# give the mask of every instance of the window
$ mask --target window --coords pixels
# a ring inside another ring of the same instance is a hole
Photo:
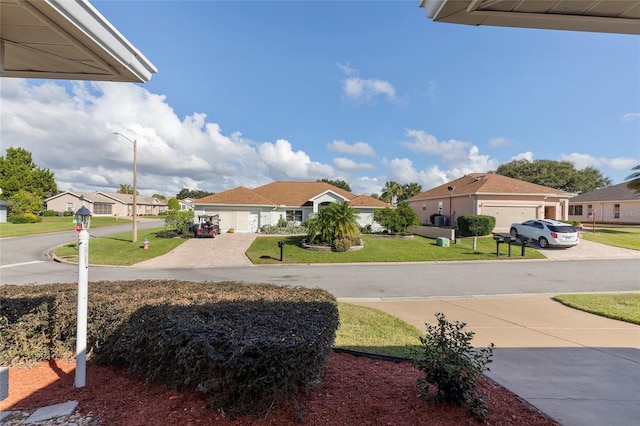
[[[619,219],[620,217],[620,204],[614,204],[614,217],[615,219]]]
[[[286,213],[286,218],[287,222],[302,222],[302,210],[287,210]]]
[[[573,205],[569,206],[569,215],[575,215],[580,216],[582,215],[583,207],[582,205]]]
[[[145,214],[147,215],[151,215],[152,211],[152,206],[145,206]]]
[[[73,207],[73,203],[70,202],[66,204],[66,211],[70,211],[72,212],[74,211]]]
[[[97,214],[104,215],[111,215],[112,211],[112,205],[107,203],[95,203],[94,206],[94,214],[99,215]]]
[[[591,217],[593,213],[593,207],[592,205],[588,205],[587,207],[587,211],[588,217]]]

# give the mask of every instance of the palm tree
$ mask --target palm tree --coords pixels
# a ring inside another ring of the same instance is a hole
[[[627,182],[627,188],[633,190],[634,190],[638,193],[640,193],[640,164],[632,168],[632,170],[639,170],[639,171],[633,173],[625,178],[625,181],[629,179],[629,182]]]
[[[405,184],[403,187],[403,196],[401,201],[399,198],[398,202],[406,200],[422,192],[422,186],[419,184],[415,182],[410,182],[412,183]]]
[[[128,184],[121,184],[118,193],[123,194],[133,194],[133,191]]]
[[[316,242],[330,244],[337,240],[346,239],[354,239],[359,232],[359,226],[357,222],[357,212],[346,202],[340,203],[333,203],[328,207],[320,210],[315,217],[309,219],[307,223],[308,229],[307,239],[311,243]]]
[[[398,199],[403,193],[403,186],[397,182],[393,181],[389,181],[385,183],[381,197],[380,198],[392,204],[397,204]],[[394,201],[394,197],[396,198]]]
[[[357,214],[354,208],[353,208],[346,202],[342,202],[338,203],[332,203],[330,207],[327,209],[330,216],[333,229],[332,235],[334,240],[345,239],[352,239],[356,237],[359,232],[359,226],[357,222]]]

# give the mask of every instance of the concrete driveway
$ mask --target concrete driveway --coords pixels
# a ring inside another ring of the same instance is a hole
[[[175,268],[208,268],[213,267],[252,266],[251,261],[246,257],[245,253],[256,237],[256,233],[223,233],[213,238],[195,238],[191,239],[164,255],[135,264],[133,267],[140,268],[170,269]]]
[[[623,259],[634,258],[640,260],[640,251],[610,246],[582,239],[577,246],[566,248],[548,248],[542,249],[535,243],[531,244],[537,249],[549,260],[569,260],[592,259]]]

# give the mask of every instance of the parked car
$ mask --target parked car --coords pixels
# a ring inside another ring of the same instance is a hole
[[[527,237],[538,242],[541,248],[545,248],[549,246],[553,246],[570,247],[579,244],[579,235],[577,230],[569,224],[564,222],[553,220],[539,219],[537,220],[529,220],[522,223],[512,223],[510,230],[510,235],[514,237]]]

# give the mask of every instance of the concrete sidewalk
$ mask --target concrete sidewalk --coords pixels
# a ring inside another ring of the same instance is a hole
[[[565,307],[548,296],[527,297],[427,299],[421,300],[342,299],[340,300],[382,310],[425,330],[425,322],[435,323],[435,313],[444,313],[448,321],[461,321],[467,323],[467,329],[475,332],[473,344],[478,347],[485,346],[492,342],[496,345],[491,371],[487,375],[565,426],[613,425],[618,426],[637,425],[640,418],[640,326],[608,319]]]

